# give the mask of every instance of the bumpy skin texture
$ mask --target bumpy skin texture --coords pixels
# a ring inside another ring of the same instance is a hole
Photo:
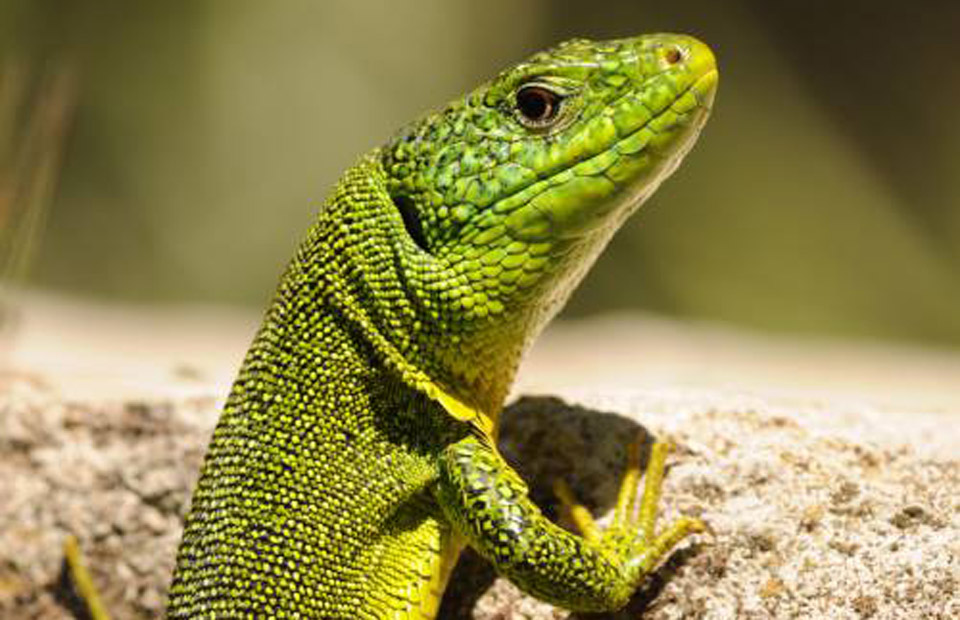
[[[559,308],[618,226],[648,197],[689,150],[706,119],[718,79],[712,55],[702,43],[681,35],[653,35],[606,42],[571,41],[534,56],[443,109],[416,122],[346,172],[291,262],[237,379],[212,440],[183,535],[168,607],[169,617],[255,616],[345,618],[432,618],[448,575],[463,543],[470,543],[527,592],[573,609],[614,609],[624,604],[647,570],[688,528],[651,547],[650,534],[578,537],[549,523],[527,497],[525,485],[494,449],[497,417],[525,347]]]

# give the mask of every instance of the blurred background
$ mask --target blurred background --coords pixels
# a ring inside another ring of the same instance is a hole
[[[151,304],[212,303],[262,308],[326,192],[346,167],[408,121],[458,95],[532,52],[570,37],[609,38],[656,31],[681,31],[699,36],[714,47],[721,65],[721,85],[713,117],[685,165],[617,236],[564,313],[568,318],[616,310],[642,310],[666,316],[719,321],[779,332],[960,347],[960,2],[927,0],[922,9],[905,2],[686,0],[679,2],[539,0],[515,1],[200,0],[132,3],[125,0],[0,0],[0,256],[4,273],[31,288],[115,302]]]

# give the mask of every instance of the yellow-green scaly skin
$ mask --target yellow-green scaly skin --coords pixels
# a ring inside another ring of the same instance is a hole
[[[168,609],[169,617],[432,618],[461,545],[470,544],[522,589],[570,609],[601,610],[622,607],[658,556],[637,536],[585,540],[550,523],[528,499],[525,485],[495,451],[496,419],[523,351],[559,308],[616,229],[678,165],[705,122],[718,78],[713,57],[705,45],[682,35],[653,35],[605,42],[571,41],[532,57],[443,109],[416,122],[347,171],[323,207],[281,281],[279,291],[246,358],[209,447],[180,546]],[[519,102],[534,87],[548,91],[549,111]]]

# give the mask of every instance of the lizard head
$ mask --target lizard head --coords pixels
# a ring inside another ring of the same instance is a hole
[[[601,42],[571,40],[504,71],[490,82],[403,130],[379,152],[388,191],[398,210],[407,245],[408,272],[436,330],[425,330],[445,339],[431,345],[447,352],[447,365],[469,357],[463,372],[484,373],[475,356],[489,356],[490,373],[511,374],[526,344],[558,310],[620,224],[672,173],[694,142],[710,111],[717,83],[716,63],[708,47],[690,36],[661,34]],[[494,384],[497,378],[475,377]]]

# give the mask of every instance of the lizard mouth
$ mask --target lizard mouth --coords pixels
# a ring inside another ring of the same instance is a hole
[[[718,74],[711,56],[701,75],[674,99],[672,103],[628,134],[611,143],[606,149],[518,192],[511,199],[522,198],[523,204],[511,213],[505,221],[507,232],[515,240],[530,243],[553,241],[582,237],[598,229],[617,225],[639,207],[675,169],[692,146],[709,115],[718,83]],[[615,212],[621,215],[612,222],[609,216]]]

